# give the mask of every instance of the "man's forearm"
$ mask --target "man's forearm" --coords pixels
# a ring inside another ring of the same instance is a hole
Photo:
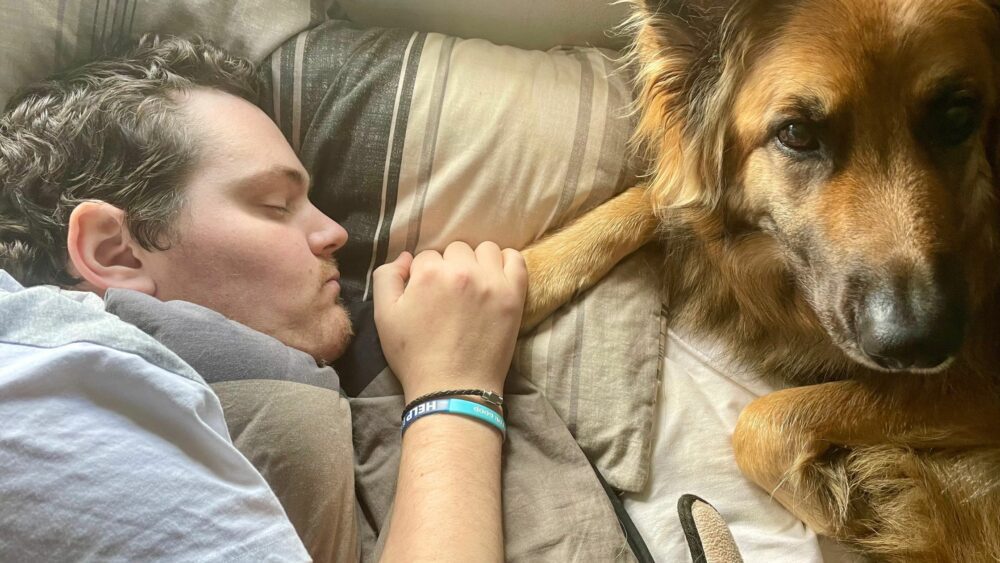
[[[464,242],[452,242],[442,254],[429,249],[414,257],[405,251],[396,260],[375,270],[374,279],[375,319],[386,360],[398,376],[407,403],[428,393],[459,389],[501,391],[511,363],[526,290],[527,271],[520,253],[484,241],[474,249]],[[501,433],[487,423],[455,414],[435,413],[410,422],[404,435],[397,489],[383,559],[389,561],[502,561],[504,548],[501,497]]]
[[[478,421],[454,415],[441,414],[426,417],[412,425],[404,434],[398,482],[390,528],[382,561],[503,561],[503,540],[500,483],[502,438],[498,431]]]

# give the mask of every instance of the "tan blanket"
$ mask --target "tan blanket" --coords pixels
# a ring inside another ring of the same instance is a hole
[[[508,433],[504,448],[502,487],[506,557],[508,561],[634,561],[610,503],[590,465],[559,416],[533,385],[515,374],[510,375],[506,391]],[[384,542],[394,494],[400,454],[400,414],[404,405],[401,389],[390,371],[386,368],[351,404],[354,429],[357,497],[360,509],[360,532],[363,561],[377,561],[380,537]]]

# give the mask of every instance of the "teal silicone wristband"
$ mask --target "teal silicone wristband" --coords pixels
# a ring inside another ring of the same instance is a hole
[[[488,424],[498,429],[505,439],[506,433],[506,425],[503,417],[491,409],[481,404],[465,400],[452,398],[427,401],[413,407],[405,413],[401,427],[401,434],[405,432],[412,423],[421,418],[434,414],[455,414],[472,418]]]

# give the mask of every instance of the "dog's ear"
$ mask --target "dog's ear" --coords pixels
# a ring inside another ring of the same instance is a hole
[[[719,30],[727,12],[733,5],[736,0],[632,0],[633,10],[633,21],[638,32],[636,42],[638,47],[654,49],[656,53],[661,53],[665,50],[675,51],[680,56],[685,54],[691,57],[695,57],[713,42],[713,37]]]
[[[726,125],[729,110],[726,97],[727,86],[735,87],[736,77],[727,72],[727,64],[738,57],[737,38],[743,31],[738,24],[745,19],[740,15],[750,11],[756,0],[631,0],[634,11],[629,23],[633,39],[630,57],[635,67],[638,119],[634,141],[650,162],[649,182],[660,208],[695,206],[713,207],[720,201]]]

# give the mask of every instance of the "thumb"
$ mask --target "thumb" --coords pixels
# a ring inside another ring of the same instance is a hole
[[[373,275],[373,297],[376,310],[380,309],[380,302],[383,306],[395,303],[403,293],[408,280],[413,257],[409,252],[403,252],[395,260],[376,269]]]

